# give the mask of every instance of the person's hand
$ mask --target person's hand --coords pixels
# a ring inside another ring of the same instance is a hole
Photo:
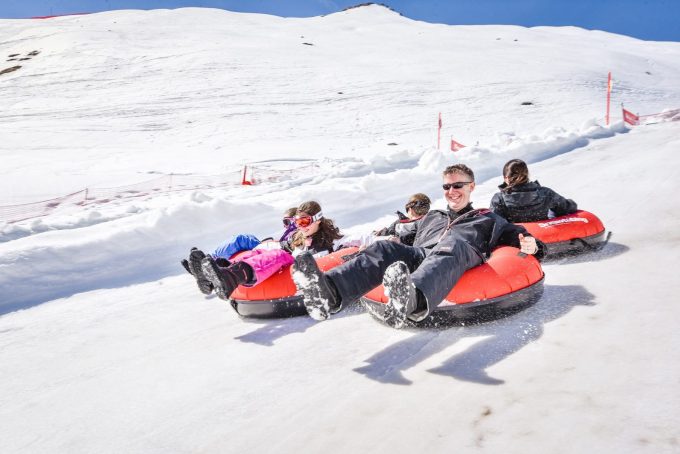
[[[524,236],[523,234],[519,234],[519,238],[520,248],[521,252],[530,255],[535,255],[538,251],[538,246],[534,237],[528,236]]]
[[[390,241],[398,243],[401,243],[400,238],[396,236],[391,236],[389,239]]]

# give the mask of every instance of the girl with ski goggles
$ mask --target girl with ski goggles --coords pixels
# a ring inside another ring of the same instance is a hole
[[[323,218],[323,214],[320,210],[319,212],[312,216],[311,215],[295,216],[294,222],[298,228],[304,228],[308,227],[315,222]]]

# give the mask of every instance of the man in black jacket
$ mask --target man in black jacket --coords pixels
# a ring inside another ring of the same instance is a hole
[[[504,245],[519,247],[523,253],[542,255],[542,244],[529,235],[523,227],[512,224],[487,210],[472,209],[469,197],[475,186],[473,170],[462,164],[446,167],[443,173],[443,187],[448,205],[447,211],[433,210],[418,221],[413,247],[392,241],[381,241],[374,243],[353,259],[325,273],[320,272],[313,257],[307,253],[298,256],[293,267],[293,279],[302,293],[304,303],[310,316],[323,321],[383,282],[388,301],[385,311],[385,322],[397,328],[402,327],[406,320],[420,321],[427,317],[444,299],[465,271],[482,263],[497,246]]]

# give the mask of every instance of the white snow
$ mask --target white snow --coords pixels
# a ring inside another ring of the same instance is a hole
[[[571,27],[447,26],[412,21],[373,5],[317,18],[295,19],[203,9],[120,11],[50,20],[0,20],[0,70],[20,63],[23,68],[0,76],[0,206],[44,200],[87,188],[136,184],[158,174],[211,175],[239,171],[245,163],[282,177],[254,185],[172,192],[66,208],[46,217],[0,225],[0,418],[3,453],[46,453],[437,452],[680,453],[680,376],[676,262],[680,252],[679,157],[680,121],[664,121],[628,130],[622,125],[619,104],[642,114],[680,109],[680,43],[652,42]],[[440,173],[446,165],[463,161],[476,171],[475,207],[486,206],[499,183],[502,164],[515,156],[529,161],[532,176],[600,217],[614,236],[603,252],[545,264],[545,294],[536,305],[515,316],[485,324],[437,330],[395,330],[379,324],[358,305],[319,323],[307,317],[266,321],[241,320],[223,300],[203,296],[178,263],[193,245],[209,251],[231,233],[273,234],[279,228],[281,211],[312,198],[348,233],[359,233],[391,222],[410,194],[424,191],[443,208]],[[613,72],[612,125],[604,126],[606,72]],[[10,54],[40,51],[29,60],[5,62]],[[449,137],[470,146],[454,154],[447,150]],[[443,114],[442,150],[436,150],[438,112]]]

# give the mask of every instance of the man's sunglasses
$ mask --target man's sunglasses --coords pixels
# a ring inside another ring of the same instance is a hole
[[[468,181],[470,182],[465,182],[447,183],[443,184],[442,187],[445,191],[447,191],[452,188],[455,189],[462,189],[465,185],[473,183],[474,182]]]
[[[289,217],[284,217],[283,220],[283,224],[286,228],[293,224],[294,224],[295,217],[293,216]]]
[[[310,226],[314,222],[321,219],[324,213],[320,212],[312,216],[307,215],[305,216],[295,216],[295,224],[299,227],[304,228]]]

